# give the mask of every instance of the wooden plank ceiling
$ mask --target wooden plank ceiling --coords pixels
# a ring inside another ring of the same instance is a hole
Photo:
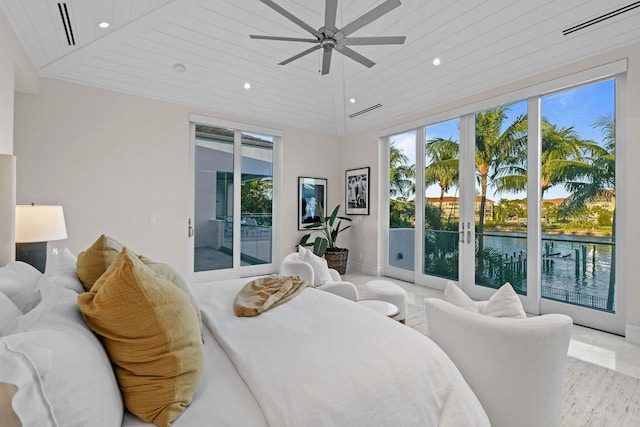
[[[321,50],[280,67],[278,63],[312,46],[302,43],[249,39],[249,34],[297,37],[310,37],[304,30],[257,0],[91,0],[43,1],[2,0],[0,6],[43,77],[60,79],[184,104],[248,118],[254,121],[292,126],[325,133],[343,135],[379,125],[391,119],[446,103],[478,92],[640,40],[640,7],[565,36],[562,31],[582,22],[639,2],[606,0],[402,0],[402,5],[353,34],[357,36],[407,35],[405,45],[352,47],[377,64],[369,69],[334,52],[329,75],[321,76]],[[324,23],[324,2],[303,0],[274,0],[278,4],[316,29]],[[339,0],[336,27],[340,28],[383,2],[379,0]],[[76,45],[69,45],[60,12],[65,6]],[[377,104],[383,106],[352,118],[347,116]],[[110,27],[102,30],[97,23],[108,20]],[[185,71],[177,72],[175,64],[184,64]],[[441,58],[441,66],[431,64],[435,57]],[[252,85],[250,91],[243,88],[246,81]]]

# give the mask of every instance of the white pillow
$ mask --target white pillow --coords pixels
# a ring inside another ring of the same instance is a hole
[[[23,314],[29,311],[39,302],[39,294],[36,290],[37,283],[42,274],[37,269],[26,263],[18,261],[13,261],[0,269],[0,291],[10,298]]]
[[[23,314],[17,307],[4,293],[0,292],[0,336],[4,335],[4,331],[7,326],[16,318]]]
[[[518,296],[510,283],[506,282],[490,298],[487,303],[481,311],[481,313],[488,316],[504,318],[526,319],[526,315],[521,302]]]
[[[474,301],[467,295],[456,285],[452,281],[448,281],[445,288],[444,295],[443,299],[448,302],[457,306],[465,309],[472,312],[479,313],[479,310],[476,305]]]
[[[23,425],[80,425],[121,426],[124,410],[121,394],[109,359],[101,343],[84,322],[77,304],[78,293],[61,287],[42,288],[42,303],[28,313],[15,319],[9,327],[12,334],[0,338],[0,382],[16,385],[19,389],[13,400],[13,406]]]
[[[83,336],[72,335],[54,330],[43,329],[11,335],[0,338],[0,382],[15,385],[18,389],[11,402],[14,411],[23,426],[84,426],[117,427],[121,426],[124,413],[122,400],[110,366],[108,372],[100,366],[96,367],[97,361],[103,352],[100,344]]]
[[[316,286],[324,284],[324,283],[332,280],[331,274],[330,274],[326,259],[325,259],[314,254],[312,250],[305,250],[303,260],[310,264],[314,272],[314,285]]]
[[[305,255],[307,251],[307,250],[304,246],[300,245],[298,245],[298,257],[299,255],[300,259],[304,259]]]
[[[469,311],[493,317],[510,318],[526,318],[526,314],[519,298],[509,282],[507,282],[503,285],[492,295],[488,301],[475,302],[451,281],[448,281],[444,293],[444,300]]]
[[[48,286],[58,286],[73,290],[77,293],[83,293],[85,291],[77,275],[76,265],[77,259],[66,247],[62,252],[52,256],[47,264],[45,273],[38,282],[37,289]]]
[[[96,337],[83,320],[82,315],[77,303],[78,294],[68,289],[54,286],[48,286],[41,289],[42,299],[41,303],[28,313],[18,317],[9,324],[4,331],[5,335],[44,329],[53,329],[70,334],[83,334],[87,333],[99,343]]]
[[[44,275],[76,275],[76,267],[77,259],[67,247],[61,251],[55,252],[48,258],[46,269]]]

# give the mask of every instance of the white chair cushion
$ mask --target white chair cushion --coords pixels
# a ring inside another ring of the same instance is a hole
[[[487,301],[483,301],[475,302],[459,288],[453,282],[449,281],[446,286],[443,299],[448,302],[471,312],[478,313],[492,317],[503,318],[526,319],[526,314],[520,300],[510,283],[506,283],[499,288]]]
[[[448,302],[457,306],[465,309],[472,312],[478,313],[479,310],[473,300],[467,295],[456,285],[452,281],[448,281],[445,288],[443,299]]]
[[[305,249],[304,252],[303,260],[311,265],[314,272],[314,285],[318,286],[333,280],[328,267],[327,262],[325,259],[314,254],[312,250]]]
[[[480,312],[485,315],[493,317],[504,318],[525,319],[526,315],[521,302],[518,296],[510,283],[508,281],[498,289],[498,291],[491,296],[484,307]]]

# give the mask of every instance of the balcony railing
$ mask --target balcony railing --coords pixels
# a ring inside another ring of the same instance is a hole
[[[615,313],[615,243],[603,238],[588,236],[560,235],[544,235],[542,239],[541,267],[542,289],[542,297],[579,306]],[[509,281],[519,294],[527,294],[527,258],[526,235],[522,233],[496,232],[488,232],[476,235],[476,284],[496,288]],[[458,281],[458,233],[454,231],[426,229],[424,237],[425,256],[422,273]],[[390,264],[402,262],[407,248],[413,245],[414,229],[390,229]],[[483,238],[481,254],[479,248],[479,238]]]

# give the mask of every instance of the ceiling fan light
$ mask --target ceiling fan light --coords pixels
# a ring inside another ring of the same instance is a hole
[[[243,88],[249,90],[251,88],[251,84],[249,82],[245,82]]]
[[[432,62],[433,64],[433,65],[437,66],[441,64],[441,62],[440,58],[436,57],[437,58],[434,58]]]

